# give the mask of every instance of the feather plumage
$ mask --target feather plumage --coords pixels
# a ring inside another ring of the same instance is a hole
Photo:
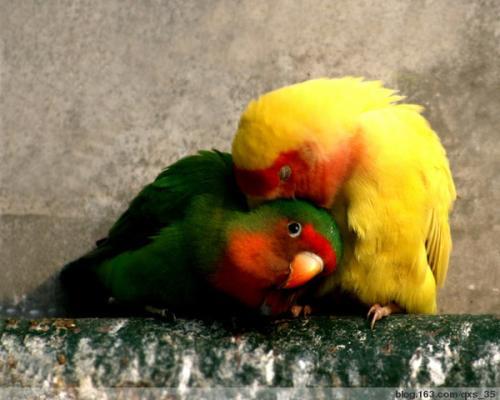
[[[338,231],[330,215],[308,203],[296,201],[277,201],[249,211],[244,197],[236,186],[231,155],[205,151],[178,161],[164,171],[133,200],[129,208],[110,229],[108,237],[97,242],[94,250],[66,266],[61,273],[61,278],[79,312],[91,314],[103,307],[110,295],[124,305],[166,307],[176,312],[183,311],[199,313],[216,311],[216,307],[229,311],[238,305],[258,309],[262,303],[274,313],[284,312],[293,305],[292,291],[280,289],[289,279],[302,285],[322,271],[326,274],[332,272],[341,256],[341,245]],[[312,266],[319,265],[317,271],[306,263],[294,272],[294,256],[303,252],[314,252],[321,260],[306,256]],[[287,227],[290,221],[302,223],[307,234],[291,237]],[[249,237],[256,238],[261,247],[251,250]],[[312,271],[310,275],[301,273],[301,268]]]
[[[445,152],[437,136],[420,113],[422,108],[416,105],[399,103],[403,98],[379,83],[349,77],[341,79],[319,79],[294,85],[271,92],[250,103],[243,115],[233,143],[233,153],[239,184],[243,191],[248,191],[247,179],[266,180],[268,170],[279,170],[284,165],[292,169],[291,178],[259,193],[254,187],[251,194],[265,199],[284,197],[304,197],[331,209],[340,227],[345,245],[345,257],[338,273],[327,278],[321,292],[326,293],[333,288],[340,288],[355,295],[366,304],[397,302],[408,312],[432,313],[436,311],[436,284],[441,286],[445,279],[451,247],[451,239],[448,218],[456,194]],[[293,154],[300,162],[289,158],[282,164],[276,161],[284,154]],[[294,166],[300,166],[300,176],[294,176]]]

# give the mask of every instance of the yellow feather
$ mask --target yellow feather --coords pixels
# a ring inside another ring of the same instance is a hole
[[[336,285],[359,296],[367,304],[395,301],[409,312],[426,313],[435,313],[436,283],[441,286],[445,279],[451,247],[448,213],[456,195],[445,154],[435,134],[424,119],[414,110],[399,105],[381,110],[372,111],[360,116],[362,133],[367,145],[367,156],[343,189],[343,197],[349,199],[347,213],[348,229],[355,233],[351,257],[345,260],[338,275],[327,286]]]
[[[342,79],[317,79],[279,89],[265,94],[255,101],[250,102],[240,120],[239,127],[233,142],[232,154],[236,164],[241,168],[256,169],[269,167],[280,152],[297,148],[312,135],[325,146],[333,146],[336,138],[329,133],[333,130],[342,131],[347,135],[353,134],[358,115],[366,111],[386,107],[402,99],[392,90],[384,88],[379,81],[366,82],[358,78],[347,77]],[[249,152],[254,156],[246,157]]]
[[[271,92],[250,103],[242,117],[233,145],[233,158],[238,167],[253,169],[269,167],[281,152],[298,148],[306,141],[315,140],[321,148],[332,149],[338,141],[354,135],[360,135],[363,146],[363,152],[357,166],[337,195],[332,211],[342,231],[345,245],[344,259],[338,271],[327,279],[320,292],[325,293],[336,286],[356,295],[367,304],[396,302],[408,312],[421,313],[436,313],[436,286],[443,284],[447,272],[451,243],[448,215],[456,195],[445,152],[437,136],[420,113],[421,106],[396,103],[403,98],[376,82],[368,82],[351,77],[334,80],[321,79],[306,82]]]

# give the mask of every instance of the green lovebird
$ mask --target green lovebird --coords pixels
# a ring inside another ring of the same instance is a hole
[[[231,155],[215,151],[202,151],[197,154],[183,158],[170,166],[140,192],[111,228],[106,238],[97,241],[95,248],[87,254],[65,266],[61,273],[62,283],[69,293],[71,303],[82,309],[98,307],[111,297],[121,304],[166,309],[176,313],[221,308],[232,309],[234,304],[269,315],[275,315],[289,311],[294,307],[305,285],[315,277],[332,273],[342,256],[342,245],[337,227],[329,213],[304,201],[294,200],[280,200],[266,203],[257,208],[250,210],[235,181]]]

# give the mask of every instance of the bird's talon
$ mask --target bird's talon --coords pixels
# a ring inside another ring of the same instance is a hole
[[[306,317],[310,316],[311,315],[313,311],[311,306],[307,305],[305,305],[303,309],[303,316]]]
[[[174,313],[169,310],[165,308],[159,308],[151,306],[145,306],[144,308],[146,312],[159,317],[166,320],[171,321],[175,321],[176,317]]]
[[[291,305],[290,311],[293,317],[296,318],[300,316],[303,307],[299,305],[293,305],[292,307]]]
[[[370,318],[372,316],[371,324],[371,328],[373,331],[376,321],[377,321],[392,314],[393,313],[400,312],[403,310],[395,303],[390,303],[384,307],[379,304],[374,304],[369,310],[367,314],[367,318]]]
[[[307,317],[312,314],[312,307],[308,305],[303,305],[305,306],[299,305],[295,305],[291,306],[290,311],[294,318],[296,318],[300,316]]]
[[[378,311],[375,311],[372,318],[371,323],[370,325],[372,330],[374,329],[376,321],[381,319],[382,317],[379,313]]]
[[[382,307],[378,304],[373,304],[375,305],[372,305],[368,312],[366,317],[369,318],[371,318],[369,317],[377,311],[377,310],[381,308]]]

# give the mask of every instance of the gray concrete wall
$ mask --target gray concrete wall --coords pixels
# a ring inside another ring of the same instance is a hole
[[[450,313],[500,311],[500,213],[500,145],[500,1],[393,1],[194,1],[0,1],[0,297],[3,303],[17,301],[40,285],[68,261],[86,251],[107,229],[137,191],[169,163],[198,149],[214,147],[228,151],[240,112],[251,98],[270,89],[314,77],[352,75],[380,79],[426,107],[426,115],[440,135],[449,154],[459,196],[452,219],[454,247],[447,285],[440,295],[440,311]],[[38,291],[45,300],[52,296],[50,287]]]

